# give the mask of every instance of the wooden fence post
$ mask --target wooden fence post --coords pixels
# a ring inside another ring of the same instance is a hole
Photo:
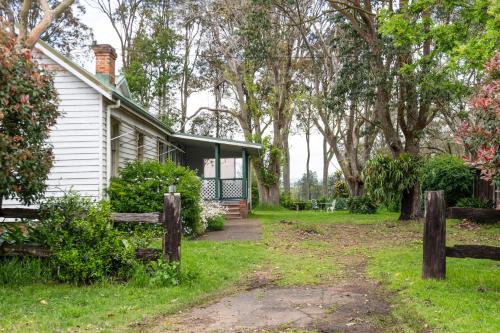
[[[443,191],[425,191],[425,219],[423,243],[423,260],[422,275],[423,279],[445,279],[446,263],[445,243],[446,233],[446,222],[445,218],[446,208]]]
[[[181,235],[182,231],[181,220],[181,197],[179,193],[166,193],[164,197],[164,220],[163,218],[165,232],[163,240],[163,253],[164,257],[168,262],[181,261]]]

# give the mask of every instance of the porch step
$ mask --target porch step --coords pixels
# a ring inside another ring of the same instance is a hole
[[[240,208],[240,205],[238,201],[224,201],[223,200],[222,205],[226,208],[227,212],[224,217],[229,220],[232,219],[242,219]]]

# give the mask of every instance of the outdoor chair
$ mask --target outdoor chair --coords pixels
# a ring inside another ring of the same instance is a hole
[[[327,209],[327,211],[331,212],[335,211],[336,200],[334,199],[331,204]]]
[[[317,200],[313,199],[312,201],[311,199],[311,206],[312,210],[319,210],[319,208]]]

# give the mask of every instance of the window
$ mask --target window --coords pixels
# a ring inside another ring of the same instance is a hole
[[[168,146],[163,142],[159,140],[158,141],[158,160],[160,163],[164,163],[168,157],[167,152],[167,150]]]
[[[144,134],[140,132],[138,132],[137,135],[137,160],[142,161],[144,158]]]
[[[111,177],[115,177],[118,175],[119,163],[120,135],[120,124],[117,120],[113,119],[111,119]]]

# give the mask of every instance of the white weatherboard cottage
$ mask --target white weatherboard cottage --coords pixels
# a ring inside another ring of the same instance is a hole
[[[35,47],[34,56],[40,64],[47,65],[48,70],[52,72],[59,97],[59,107],[60,115],[51,132],[49,142],[53,145],[54,163],[47,181],[46,196],[59,196],[71,189],[85,196],[98,200],[105,198],[111,177],[118,175],[120,170],[128,161],[152,159],[162,161],[169,158],[177,163],[194,169],[203,180],[202,196],[207,199],[219,200],[239,206],[241,215],[246,214],[250,200],[250,185],[249,158],[258,154],[260,150],[260,144],[189,135],[172,132],[144,108],[131,99],[126,80],[122,78],[115,79],[115,69],[116,51],[108,44],[95,45],[94,50],[96,61],[96,73],[92,74],[70,60],[43,42],[39,42]],[[20,206],[15,200],[5,200],[3,207]]]

